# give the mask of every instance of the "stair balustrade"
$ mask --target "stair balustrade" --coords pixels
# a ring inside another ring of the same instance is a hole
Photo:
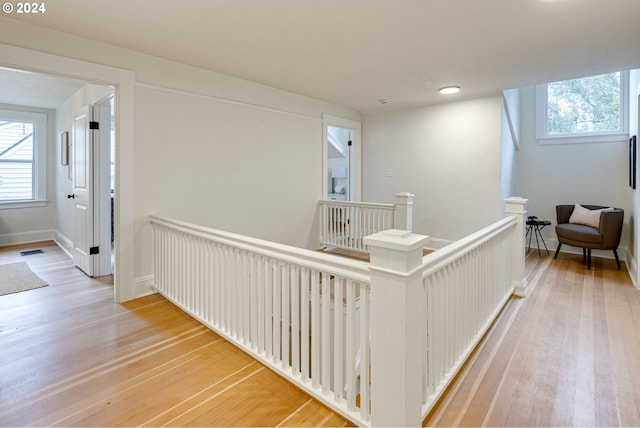
[[[391,229],[412,230],[412,222],[413,194],[407,193],[397,193],[395,204],[390,204],[344,201],[330,200],[320,200],[318,204],[320,211],[320,245],[324,247],[332,247],[367,253],[369,249],[363,240],[364,237],[385,230]]]
[[[204,324],[301,388],[359,426],[419,426],[455,376],[512,294],[526,296],[528,291],[524,279],[524,229],[526,199],[507,198],[504,219],[423,257],[422,250],[427,237],[398,229],[380,231],[361,239],[371,252],[371,263],[332,256],[321,252],[305,250],[155,216],[150,217],[154,239],[154,282],[156,289],[168,299]]]
[[[368,425],[369,411],[367,406],[357,407],[359,396],[367,403],[370,389],[369,370],[360,371],[360,367],[369,367],[369,307],[370,297],[369,272],[367,263],[288,246],[152,215],[150,219],[154,232],[154,287],[170,301],[216,332],[341,414],[360,425]]]

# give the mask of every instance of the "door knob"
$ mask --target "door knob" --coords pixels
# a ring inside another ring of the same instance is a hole
[[[75,194],[68,194],[67,197],[69,199],[75,199]]]

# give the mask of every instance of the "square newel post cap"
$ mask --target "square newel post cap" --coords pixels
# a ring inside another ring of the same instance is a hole
[[[519,197],[509,197],[504,199],[505,205],[505,211],[508,213],[526,213],[526,205],[529,200]]]
[[[409,252],[422,248],[427,241],[429,237],[424,235],[414,234],[408,230],[390,229],[364,237],[364,243],[373,249],[377,247],[382,248],[399,251]]]
[[[416,195],[411,193],[405,192],[395,193],[396,199],[405,199],[410,200],[412,201],[415,196]]]

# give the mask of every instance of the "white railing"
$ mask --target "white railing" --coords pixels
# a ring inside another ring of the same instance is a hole
[[[426,311],[426,347],[424,354],[426,369],[423,373],[423,418],[427,415],[487,330],[513,292],[511,263],[505,262],[509,260],[514,249],[514,236],[516,232],[516,219],[509,217],[425,257],[423,270],[424,304]]]
[[[523,279],[525,200],[511,197],[507,202],[507,218],[423,257],[422,249],[428,237],[395,228],[364,237],[363,241],[371,249],[371,264],[300,249],[154,216],[150,220],[154,230],[155,287],[167,298],[200,321],[347,418],[361,426],[419,426],[489,327],[511,294],[527,295],[526,283]]]
[[[359,370],[369,366],[369,312],[370,286],[368,265],[363,262],[339,258],[317,252],[304,250],[164,218],[153,216],[149,219],[154,229],[154,280],[156,289],[169,300],[209,327],[338,412],[360,425],[369,425],[370,386],[369,370]]]
[[[363,238],[381,231],[391,229],[411,230],[413,195],[408,193],[398,193],[396,197],[396,204],[371,203],[330,200],[322,200],[318,202],[320,213],[320,246],[331,247],[346,249],[359,252],[369,252],[368,246],[363,242]]]
[[[363,242],[364,237],[373,233],[393,228],[393,222],[394,206],[385,204],[362,203],[345,201],[318,201],[321,209],[321,246],[348,249],[354,251],[369,252]]]
[[[371,299],[371,354],[372,400],[372,425],[394,425],[415,426],[420,425],[516,289],[526,288],[523,277],[525,200],[518,198],[505,199],[507,217],[477,232],[423,257],[422,248],[428,237],[397,230],[386,231],[364,238],[371,249]]]

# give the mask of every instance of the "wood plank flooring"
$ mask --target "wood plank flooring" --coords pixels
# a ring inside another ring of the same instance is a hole
[[[203,326],[158,295],[153,295],[120,305],[113,303],[112,277],[92,279],[84,275],[53,242],[0,248],[0,264],[26,260],[34,272],[49,283],[48,287],[0,297],[0,426],[321,426],[346,426],[347,421]],[[18,251],[41,247],[46,253],[21,257]]]
[[[618,271],[614,260],[594,258],[591,271],[586,269],[581,256],[561,253],[556,261],[552,254],[539,257],[536,249],[527,255],[528,281],[538,280],[530,296],[524,299],[512,298],[447,393],[424,422],[424,426],[640,426],[640,292],[633,287],[625,267]]]
[[[114,304],[111,278],[88,279],[53,243],[0,248],[0,264],[24,259],[50,286],[0,297],[0,426],[188,426],[345,426],[348,422],[279,377],[157,295],[150,296],[122,305]],[[633,287],[625,269],[617,270],[614,260],[594,258],[592,271],[581,264],[581,256],[561,253],[557,260],[536,251],[527,255],[528,280],[536,283],[529,298],[511,299],[468,363],[423,425],[430,426],[640,426],[640,292]],[[19,257],[19,249],[44,248],[44,254]]]

